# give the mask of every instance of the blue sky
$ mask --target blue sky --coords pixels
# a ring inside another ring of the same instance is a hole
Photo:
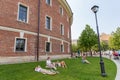
[[[71,8],[74,15],[73,16],[73,22],[71,30],[72,30],[72,39],[78,39],[78,38],[80,35],[82,31],[85,27],[86,24],[90,25],[96,33],[96,28],[95,17],[94,13],[91,11],[91,7],[94,5],[98,5],[99,7],[99,11],[97,12],[98,24],[99,28],[99,32],[100,34],[104,32],[104,33],[109,34],[111,34],[112,31],[116,31],[116,28],[119,27],[120,27],[120,0],[67,0],[67,1]]]

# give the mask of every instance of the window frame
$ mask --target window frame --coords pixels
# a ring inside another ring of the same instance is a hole
[[[27,38],[23,38],[17,37],[15,38],[14,51],[15,52],[27,52]],[[17,39],[21,39],[25,40],[24,43],[24,51],[20,51],[16,50],[16,45]]]
[[[63,7],[62,8],[60,5],[59,12],[62,16],[64,14],[63,10]]]
[[[45,19],[45,28],[49,30],[52,30],[52,18],[50,16],[46,16]],[[48,28],[47,24],[48,26],[47,22],[48,24],[47,19],[48,17],[50,20],[49,24],[50,22],[49,27],[51,28]]]
[[[60,24],[60,34],[63,35],[64,35],[64,25],[62,24]]]
[[[24,22],[24,23],[28,23],[29,19],[29,6],[28,6],[24,4],[19,2],[18,5],[18,10],[17,21]],[[26,12],[26,21],[19,18],[20,14],[20,6],[22,6],[26,8],[27,9]]]

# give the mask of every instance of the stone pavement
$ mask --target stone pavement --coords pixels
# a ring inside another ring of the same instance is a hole
[[[120,80],[120,56],[118,61],[118,59],[115,59],[117,60],[113,59],[113,56],[112,56],[111,60],[116,64],[117,68],[117,74],[115,80]],[[108,56],[102,56],[108,58],[110,57]]]
[[[116,79],[114,80],[120,80],[120,60],[112,60],[116,63],[117,67],[117,72]]]

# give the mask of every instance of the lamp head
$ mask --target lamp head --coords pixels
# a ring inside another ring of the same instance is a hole
[[[99,7],[100,6],[95,5],[90,9],[95,13],[98,11]]]

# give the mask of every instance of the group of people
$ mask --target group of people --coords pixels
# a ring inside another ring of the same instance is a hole
[[[36,68],[35,66],[35,71],[38,72],[40,72],[44,74],[54,75],[58,73],[60,72],[56,71],[58,66],[59,67],[67,68],[67,66],[65,62],[66,61],[62,61],[58,62],[60,61],[52,62],[50,58],[51,57],[47,57],[46,62],[46,68],[51,68],[49,69],[43,69],[39,64]],[[120,52],[117,52],[115,50],[111,51],[113,50],[109,51],[109,54],[110,60],[113,55],[115,59],[117,57],[120,56],[120,53],[119,55]],[[85,63],[90,64],[90,62],[85,58],[87,57],[86,54],[83,54],[82,57],[82,63]],[[80,52],[78,52],[78,53],[80,57]]]
[[[65,62],[66,61],[62,61],[58,62],[60,61],[54,62],[52,62],[49,56],[46,61],[46,68],[50,68],[50,70],[46,69],[43,69],[39,64],[36,68],[35,66],[35,71],[38,72],[40,72],[44,74],[54,75],[58,73],[60,72],[56,71],[58,66],[59,67],[67,68],[67,66]]]
[[[51,68],[49,69],[45,69],[43,68],[39,65],[35,67],[35,71],[37,72],[41,72],[41,73],[50,75],[54,75],[60,72],[57,71],[57,67],[60,67],[67,68],[67,66],[65,62],[66,61],[62,61],[58,62],[60,61],[52,62],[50,58],[51,57],[47,57],[46,62],[46,68]],[[85,63],[91,64],[90,63],[86,58],[86,55],[84,53],[82,57],[82,62]]]
[[[119,51],[111,50],[109,52],[109,58],[111,59],[113,55],[114,60],[115,59],[119,59],[120,53],[120,49]]]

